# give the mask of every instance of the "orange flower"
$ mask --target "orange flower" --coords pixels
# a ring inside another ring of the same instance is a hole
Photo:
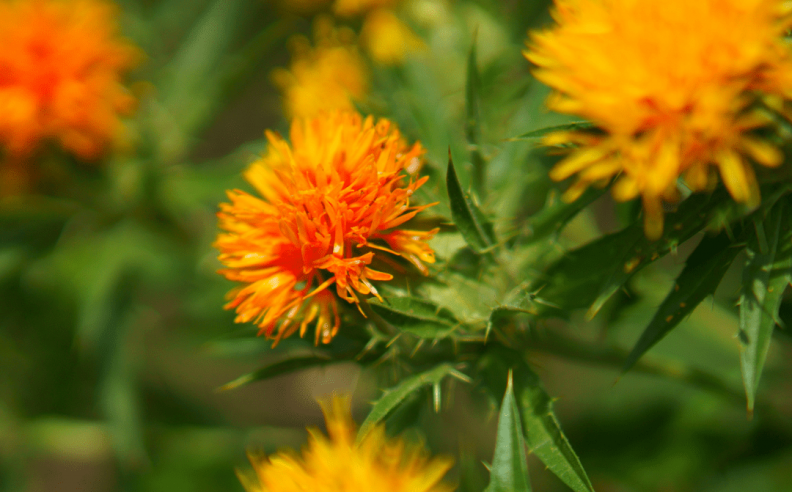
[[[119,114],[130,112],[135,101],[120,83],[121,73],[129,69],[139,57],[138,50],[118,37],[115,6],[100,0],[18,0],[0,2],[0,124],[0,144],[11,159],[19,159],[30,155],[44,139],[54,139],[65,149],[83,159],[95,159],[117,135],[120,127]]]
[[[277,326],[276,342],[299,329],[301,337],[309,324],[316,320],[316,342],[328,343],[338,331],[339,319],[334,297],[326,289],[334,283],[338,297],[352,303],[359,303],[358,294],[379,296],[372,281],[388,281],[393,275],[372,269],[371,264],[377,250],[403,256],[426,275],[425,263],[434,263],[434,252],[425,242],[433,237],[437,230],[425,232],[402,230],[397,228],[430,205],[410,207],[410,197],[428,178],[414,180],[408,175],[418,170],[423,149],[419,143],[408,146],[394,125],[384,118],[377,121],[349,112],[336,112],[309,119],[295,119],[291,127],[290,144],[271,132],[265,132],[270,145],[265,155],[247,170],[245,177],[263,197],[259,198],[239,190],[229,191],[230,204],[221,204],[220,228],[227,231],[219,235],[215,245],[220,251],[219,259],[227,268],[221,271],[227,278],[246,284],[231,293],[232,300],[225,307],[237,309],[236,322],[255,322],[269,338]]]

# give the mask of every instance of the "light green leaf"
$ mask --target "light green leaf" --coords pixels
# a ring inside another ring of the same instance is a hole
[[[369,414],[360,427],[357,438],[359,442],[378,424],[386,418],[404,401],[414,392],[426,385],[437,385],[446,377],[450,375],[464,381],[470,381],[467,376],[453,368],[450,364],[444,363],[432,369],[406,379],[394,387],[386,390],[384,395],[377,401]]]
[[[263,367],[257,370],[239,377],[232,381],[221,386],[217,391],[224,391],[238,388],[251,383],[266,380],[278,376],[310,368],[323,366],[340,363],[348,362],[347,360],[341,359],[332,359],[328,357],[320,356],[304,356],[286,359]]]
[[[449,150],[449,157],[446,181],[450,203],[452,218],[459,231],[473,250],[479,253],[485,252],[496,243],[492,226],[485,218],[474,202],[463,193]]]
[[[512,373],[509,372],[506,391],[501,406],[493,461],[490,470],[491,476],[489,485],[484,492],[530,492],[531,488],[528,474],[526,453],[525,452],[524,431],[520,417],[520,411],[514,399]]]
[[[532,451],[555,475],[576,492],[592,492],[593,488],[582,465],[562,431],[553,411],[552,400],[541,385],[539,378],[525,361],[520,353],[496,343],[491,343],[485,355],[481,358],[478,368],[479,374],[491,396],[497,398],[506,391],[506,374],[512,369],[514,376],[514,394],[522,419],[527,444]]]
[[[476,48],[477,36],[474,34],[472,43],[467,62],[466,95],[466,139],[471,148],[471,159],[473,176],[472,184],[479,198],[483,198],[486,187],[486,181],[485,162],[480,150],[481,129],[479,108],[481,83],[477,63],[477,52]]]
[[[747,249],[748,260],[743,273],[743,291],[740,304],[740,321],[741,339],[747,341],[741,345],[741,364],[749,414],[753,412],[756,392],[775,326],[780,323],[778,313],[784,291],[792,279],[792,231],[789,222],[792,217],[788,198],[776,204],[770,211],[764,220],[757,218],[754,223],[757,234],[748,242]],[[760,231],[764,231],[764,237],[760,237]],[[765,248],[760,247],[766,241]]]
[[[730,239],[728,234],[723,230],[719,235],[706,235],[688,258],[685,267],[676,280],[674,286],[658,309],[624,363],[622,372],[626,372],[654,345],[679,324],[681,320],[695,309],[702,300],[713,293],[737,255],[744,247],[740,244],[741,236],[736,240]]]
[[[458,327],[459,323],[449,309],[438,306],[430,301],[404,296],[385,297],[384,304],[373,298],[369,303],[373,311],[383,318],[387,322],[403,331],[422,338],[434,339],[446,337]]]

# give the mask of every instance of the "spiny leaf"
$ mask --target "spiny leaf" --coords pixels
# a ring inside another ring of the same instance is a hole
[[[483,253],[493,246],[496,242],[491,224],[486,220],[481,212],[472,200],[464,194],[452,161],[451,153],[449,148],[449,158],[446,179],[452,218],[462,236],[471,248],[478,253]]]
[[[792,281],[792,230],[789,223],[792,216],[788,197],[774,206],[763,221],[759,223],[759,218],[755,219],[756,233],[748,242],[747,250],[748,258],[743,274],[743,291],[740,304],[740,328],[742,337],[748,341],[741,346],[741,365],[749,415],[753,412],[756,392],[771,340],[773,331],[778,322],[778,312],[786,286]],[[766,244],[763,252],[759,235],[760,230],[764,231]]]
[[[618,232],[606,235],[590,243],[569,252],[548,269],[545,276],[531,283],[528,287],[529,292],[541,290],[541,297],[545,302],[540,310],[556,313],[565,312],[575,308],[588,307],[587,317],[592,318],[612,296],[639,270],[674,250],[706,225],[709,215],[729,200],[728,194],[722,188],[711,195],[694,195],[683,202],[675,213],[666,214],[664,233],[660,239],[652,241],[645,237],[642,224],[638,222]],[[559,307],[553,309],[548,303]]]
[[[509,372],[506,391],[502,401],[500,413],[493,461],[490,470],[491,476],[489,485],[484,492],[530,492],[531,488],[528,473],[524,437],[524,431],[520,416],[520,412],[514,397],[512,372]]]
[[[533,452],[551,471],[576,492],[593,492],[593,488],[578,458],[562,431],[553,411],[552,401],[541,385],[539,378],[525,361],[520,353],[495,343],[490,343],[487,352],[481,359],[478,368],[486,388],[494,399],[506,391],[506,374],[512,369],[514,376],[514,394],[522,419],[527,444]]]
[[[523,242],[534,242],[560,230],[583,209],[603,195],[608,189],[607,187],[599,189],[595,188],[590,188],[581,196],[573,202],[567,203],[561,200],[556,197],[550,201],[538,212],[530,218],[529,224],[530,232],[527,237]]]
[[[591,130],[596,127],[591,123],[582,121],[580,122],[575,122],[547,127],[531,131],[525,133],[508,139],[510,141],[532,140],[541,138],[551,133],[563,131]]]
[[[404,380],[394,387],[389,389],[374,405],[371,411],[360,427],[357,438],[359,443],[378,424],[386,418],[407,398],[414,392],[424,386],[438,384],[447,376],[451,375],[463,380],[468,381],[468,377],[455,369],[450,364],[444,363],[432,369]]]
[[[479,109],[480,99],[480,79],[477,64],[477,52],[476,48],[477,36],[475,33],[469,54],[467,64],[466,93],[466,136],[468,143],[471,147],[471,159],[473,170],[473,177],[472,184],[479,197],[482,198],[486,186],[485,181],[486,175],[484,167],[485,163],[480,150],[480,138],[481,134]]]
[[[220,387],[217,391],[224,391],[238,388],[254,382],[266,380],[274,377],[309,368],[339,363],[348,362],[343,359],[333,359],[321,356],[304,356],[286,359],[263,367],[257,370],[242,376]]]
[[[372,299],[369,303],[373,311],[383,318],[387,322],[401,330],[422,338],[434,339],[448,336],[459,324],[450,310],[438,306],[430,301],[404,296],[385,297],[385,303]]]
[[[714,292],[731,264],[742,248],[739,244],[740,236],[737,241],[732,240],[726,232],[722,231],[719,235],[706,235],[687,259],[685,267],[676,280],[674,286],[658,309],[627,358],[622,369],[623,373],[627,371],[653,346],[678,325],[680,321],[697,307],[701,301]]]

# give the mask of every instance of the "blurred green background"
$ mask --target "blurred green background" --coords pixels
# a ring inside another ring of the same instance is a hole
[[[288,39],[297,32],[310,37],[313,16],[291,12],[289,4],[252,0],[128,0],[119,2],[123,30],[149,57],[129,80],[141,103],[131,125],[138,140],[134,151],[109,157],[101,166],[86,166],[54,151],[39,163],[43,176],[32,193],[0,199],[0,491],[242,491],[233,470],[246,465],[245,448],[299,448],[306,439],[305,427],[323,425],[316,399],[333,391],[354,392],[355,417],[362,422],[383,378],[350,362],[306,371],[222,392],[218,387],[290,352],[312,352],[311,341],[290,340],[275,350],[249,326],[233,325],[233,313],[222,310],[224,295],[233,286],[216,273],[216,209],[230,187],[247,188],[239,173],[265,148],[263,129],[287,130],[279,94],[269,78],[273,68],[289,66]],[[740,377],[735,303],[739,290],[739,271],[730,271],[716,294],[648,355],[649,365],[618,379],[621,362],[673,282],[692,246],[685,243],[677,253],[642,271],[592,322],[575,312],[570,323],[550,321],[535,327],[535,348],[528,356],[556,402],[556,414],[598,492],[792,491],[792,337],[778,329],[763,378],[756,416],[748,420]],[[426,172],[434,177],[426,187],[442,189],[446,148],[465,155],[465,75],[467,55],[476,36],[482,87],[481,120],[482,148],[487,157],[488,208],[502,217],[529,218],[558,187],[547,179],[548,159],[530,142],[510,142],[507,138],[566,120],[542,109],[547,90],[531,79],[528,64],[520,54],[528,29],[549,22],[546,1],[404,0],[399,14],[426,43],[426,50],[395,67],[371,66],[372,92],[360,108],[395,120],[411,139],[420,139],[428,151]],[[481,491],[488,477],[481,461],[491,461],[497,412],[474,386],[455,384],[444,392],[442,413],[434,414],[430,394],[419,394],[409,434],[424,437],[432,451],[453,454],[460,465],[452,472],[462,491]],[[635,211],[604,196],[574,219],[559,238],[559,247],[571,247],[622,227]],[[529,456],[534,490],[543,492],[567,490],[537,459]],[[782,305],[782,318],[792,325],[792,301]],[[471,162],[462,162],[462,182],[469,183]],[[448,217],[447,205],[441,203],[433,213]],[[567,343],[548,343],[560,334]]]

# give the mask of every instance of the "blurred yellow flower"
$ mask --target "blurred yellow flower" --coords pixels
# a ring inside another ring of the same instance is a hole
[[[365,19],[361,32],[361,43],[375,62],[387,65],[401,63],[406,54],[421,49],[424,45],[421,39],[416,36],[411,29],[398,18],[392,11],[385,9],[380,9],[368,14]]]
[[[410,446],[400,439],[389,439],[385,434],[384,426],[376,426],[360,442],[356,443],[356,426],[352,418],[349,398],[335,397],[331,400],[321,402],[329,437],[314,429],[309,429],[309,442],[300,455],[292,451],[282,451],[269,457],[261,455],[248,454],[255,474],[237,473],[247,492],[437,492],[453,492],[454,487],[441,482],[444,476],[453,464],[453,459],[445,457],[429,457],[424,449],[419,445]]]
[[[343,28],[336,29],[329,20],[322,18],[315,22],[315,47],[311,47],[307,39],[299,36],[292,41],[293,49],[292,61],[288,70],[282,69],[276,70],[273,74],[274,82],[282,89],[284,102],[284,111],[289,118],[311,117],[323,111],[342,110],[355,110],[353,102],[362,100],[368,92],[368,72],[364,62],[357,50],[355,36],[351,30]]]
[[[400,0],[335,0],[333,6],[333,10],[338,16],[347,17],[362,15],[369,11],[381,8],[392,7],[396,5]]]
[[[790,24],[790,2],[769,0],[557,0],[553,14],[558,25],[532,35],[525,56],[536,65],[535,76],[556,91],[547,102],[552,110],[584,117],[594,123],[599,131],[561,131],[546,136],[546,145],[573,145],[577,148],[551,171],[551,177],[559,181],[577,174],[577,181],[566,195],[572,200],[591,184],[604,184],[617,175],[612,195],[622,201],[642,195],[646,235],[656,239],[663,232],[663,202],[677,199],[676,181],[680,175],[694,192],[711,188],[717,179],[716,168],[733,199],[755,207],[760,197],[752,163],[773,167],[782,163],[782,152],[752,132],[770,122],[754,102],[768,96],[788,98],[792,89],[792,66],[788,42],[783,37]]]
[[[429,273],[424,263],[434,263],[434,251],[425,243],[438,232],[404,230],[399,227],[429,205],[410,206],[410,197],[427,181],[426,177],[413,181],[411,174],[418,170],[424,150],[419,143],[409,146],[392,123],[384,119],[362,118],[358,113],[336,112],[309,119],[295,119],[291,126],[290,143],[268,131],[269,147],[266,154],[249,168],[245,176],[263,198],[237,190],[227,192],[232,203],[221,204],[220,227],[226,232],[219,234],[215,246],[220,252],[219,259],[227,268],[220,272],[229,279],[245,284],[230,293],[231,300],[225,308],[237,310],[236,322],[255,322],[263,333],[277,341],[298,331],[303,336],[309,323],[316,322],[315,343],[329,343],[338,331],[340,322],[334,297],[327,289],[334,283],[338,297],[351,303],[359,303],[357,294],[378,296],[372,281],[388,281],[393,275],[370,268],[371,262],[383,252],[401,256],[412,263],[423,273]]]
[[[111,3],[100,0],[12,0],[0,2],[0,129],[0,144],[9,159],[17,160],[27,157],[45,140],[55,140],[66,150],[85,160],[96,159],[118,135],[121,128],[119,116],[133,110],[134,100],[121,83],[122,74],[130,69],[140,57],[139,51],[119,37],[115,8]]]

